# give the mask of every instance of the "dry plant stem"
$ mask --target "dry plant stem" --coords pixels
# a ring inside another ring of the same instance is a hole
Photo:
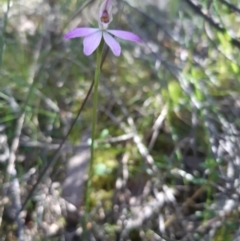
[[[50,167],[54,164],[57,159],[59,153],[67,139],[73,128],[83,109],[91,93],[93,87],[94,81],[95,80],[93,80],[90,87],[82,104],[79,109],[77,114],[71,125],[69,130],[65,136],[63,137],[62,141],[59,146],[54,153],[52,158],[45,167],[40,174],[37,181],[27,196],[27,197],[23,204],[21,209],[18,213],[18,215],[26,207],[27,203],[30,199],[40,183],[41,183],[42,179]],[[101,69],[107,55],[109,49],[107,48],[105,52],[100,65],[100,69]]]
[[[21,209],[20,187],[19,182],[17,176],[17,172],[15,166],[16,154],[15,154],[17,150],[19,145],[19,141],[24,121],[25,117],[25,113],[24,114],[23,112],[18,120],[15,133],[15,136],[12,143],[7,169],[7,181],[11,181],[11,187],[10,185],[11,191],[12,197],[11,197],[16,213]],[[23,233],[23,226],[21,218],[18,216],[16,216],[17,230],[17,236],[19,241],[23,241],[24,240]]]
[[[83,109],[85,105],[92,90],[93,86],[93,82],[92,82],[87,94],[80,108],[79,109],[77,114],[70,127],[70,128],[67,133],[62,140],[61,144],[59,146],[55,152],[54,151],[53,157],[47,164],[42,171],[39,176],[37,181],[29,193],[24,203],[23,203],[21,211],[26,207],[28,200],[30,200],[30,199],[35,191],[42,180],[42,179],[47,172],[50,167],[54,164],[58,157],[58,155],[62,147],[66,141],[73,128]]]

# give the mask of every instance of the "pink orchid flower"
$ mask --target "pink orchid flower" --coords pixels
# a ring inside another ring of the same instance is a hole
[[[80,37],[84,37],[83,43],[84,47],[84,54],[88,56],[92,54],[96,50],[99,45],[101,41],[102,37],[106,43],[110,48],[115,56],[120,56],[121,52],[121,48],[119,43],[112,37],[112,35],[119,38],[126,40],[140,43],[142,41],[138,36],[131,32],[119,30],[108,30],[108,26],[112,20],[112,0],[106,0],[101,4],[99,12],[98,21],[99,28],[90,28],[86,27],[80,28],[76,28],[67,33],[64,37],[66,39],[76,38]]]

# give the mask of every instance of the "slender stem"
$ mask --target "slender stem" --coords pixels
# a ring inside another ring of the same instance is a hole
[[[91,144],[91,156],[89,165],[88,170],[88,179],[86,188],[85,193],[85,206],[86,204],[85,212],[83,218],[83,240],[87,240],[87,218],[90,211],[90,201],[91,185],[93,174],[94,154],[94,149],[95,131],[97,119],[97,114],[98,94],[98,87],[100,74],[102,63],[101,64],[102,52],[104,44],[102,40],[97,50],[97,56],[95,73],[94,77],[93,90],[93,104],[92,119],[92,123]]]
[[[87,215],[90,211],[90,198],[91,186],[93,174],[94,154],[94,148],[95,132],[97,120],[97,115],[98,95],[98,89],[99,81],[101,66],[101,61],[103,49],[103,44],[104,46],[103,40],[97,50],[97,57],[95,74],[94,78],[93,97],[93,103],[92,120],[92,124],[91,143],[91,157],[88,170],[88,180],[85,195],[86,213]]]

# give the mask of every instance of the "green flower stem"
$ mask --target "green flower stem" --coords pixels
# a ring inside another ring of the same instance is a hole
[[[94,78],[93,101],[92,123],[91,145],[91,157],[89,165],[88,174],[88,179],[85,196],[86,213],[87,215],[90,211],[90,200],[91,186],[93,174],[94,154],[94,148],[95,132],[97,120],[97,115],[98,95],[98,89],[99,81],[101,66],[101,61],[104,43],[102,40],[101,43],[97,50],[97,57],[95,74]]]
[[[86,240],[87,236],[87,218],[90,211],[90,201],[91,187],[93,174],[94,154],[94,147],[95,133],[97,118],[97,114],[98,94],[98,90],[99,80],[101,68],[101,62],[103,49],[104,43],[102,40],[97,50],[97,54],[96,67],[94,78],[93,95],[93,102],[92,123],[91,144],[91,156],[89,165],[88,170],[88,179],[85,194],[85,213],[83,219],[83,240]]]

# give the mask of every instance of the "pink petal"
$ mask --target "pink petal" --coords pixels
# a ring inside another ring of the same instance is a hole
[[[115,56],[120,56],[121,50],[121,48],[119,44],[111,35],[106,32],[103,32],[103,36],[105,41],[112,51]]]
[[[102,38],[102,31],[98,29],[98,31],[84,38],[83,42],[84,48],[84,54],[88,56],[92,54],[97,48],[99,45]]]
[[[116,30],[107,30],[108,32],[117,37],[125,40],[132,41],[136,42],[141,43],[142,41],[138,36],[133,33],[128,31]]]
[[[94,33],[95,32],[96,32],[100,29],[94,28],[90,28],[84,27],[86,28],[76,28],[70,31],[66,34],[65,33],[64,39],[68,39],[80,37],[85,37]]]

